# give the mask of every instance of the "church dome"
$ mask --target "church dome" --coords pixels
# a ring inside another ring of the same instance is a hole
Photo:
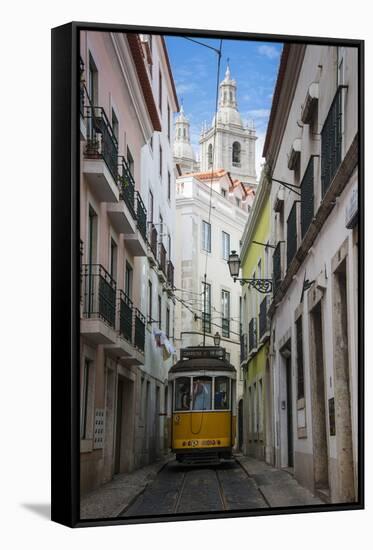
[[[240,113],[235,109],[231,107],[223,107],[218,110],[217,116],[217,124],[231,124],[236,125],[242,127],[243,125],[242,119]],[[212,126],[216,125],[215,124],[215,116],[213,117]]]

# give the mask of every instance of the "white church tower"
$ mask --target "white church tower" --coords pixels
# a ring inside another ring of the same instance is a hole
[[[184,113],[183,105],[181,105],[180,112],[175,121],[174,156],[174,160],[180,167],[183,174],[193,172],[198,169],[198,164],[196,161],[195,156],[190,139],[190,125],[188,120]]]
[[[242,183],[256,186],[255,154],[255,142],[257,138],[253,121],[252,123],[244,125],[240,114],[237,108],[236,89],[237,91],[236,81],[231,78],[229,64],[227,67],[224,80],[220,84],[220,94],[216,125],[215,130],[215,115],[213,119],[211,128],[202,130],[200,141],[200,168],[201,172],[210,170],[213,162],[214,169],[224,169],[230,173],[232,178],[240,180]],[[215,131],[215,154],[213,153]]]

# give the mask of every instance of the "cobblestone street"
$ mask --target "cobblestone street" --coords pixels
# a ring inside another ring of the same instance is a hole
[[[286,471],[273,468],[258,460],[240,455],[236,455],[234,460],[216,466],[190,467],[180,465],[174,460],[158,463],[133,473],[120,476],[82,499],[81,515],[83,519],[99,517],[127,517],[156,515],[256,509],[287,506],[317,505],[323,503],[303,487]]]

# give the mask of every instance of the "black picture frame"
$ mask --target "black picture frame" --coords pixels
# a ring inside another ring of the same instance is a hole
[[[53,521],[72,527],[193,520],[224,517],[243,517],[363,509],[364,505],[364,41],[347,39],[231,32],[214,30],[193,30],[189,29],[78,22],[73,22],[52,29],[52,204],[52,264],[51,268],[52,284],[52,460],[51,514]],[[352,46],[358,48],[359,94],[358,119],[359,190],[358,205],[359,240],[359,271],[358,302],[359,306],[358,349],[359,362],[358,383],[358,476],[359,496],[357,502],[344,504],[326,504],[322,506],[306,506],[232,512],[218,512],[152,517],[81,520],[79,516],[79,292],[80,285],[79,210],[79,36],[80,30],[90,30],[120,32],[144,32],[153,34],[181,35],[198,38],[218,37],[273,42]]]

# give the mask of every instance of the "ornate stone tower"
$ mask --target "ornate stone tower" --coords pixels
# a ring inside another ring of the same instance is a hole
[[[196,162],[195,155],[190,140],[190,125],[188,120],[184,113],[183,105],[181,105],[180,112],[175,121],[175,130],[174,153],[174,159],[175,163],[179,164],[183,174],[193,172],[198,169],[198,165]]]
[[[208,171],[213,164],[216,169],[224,169],[230,172],[232,176],[247,184],[256,186],[255,155],[255,142],[257,138],[253,121],[252,123],[244,125],[237,107],[236,93],[237,89],[236,81],[231,78],[229,64],[227,67],[224,80],[220,84],[220,94],[216,125],[215,155],[213,151],[215,128],[215,115],[210,128],[201,130],[200,147],[201,171]]]

